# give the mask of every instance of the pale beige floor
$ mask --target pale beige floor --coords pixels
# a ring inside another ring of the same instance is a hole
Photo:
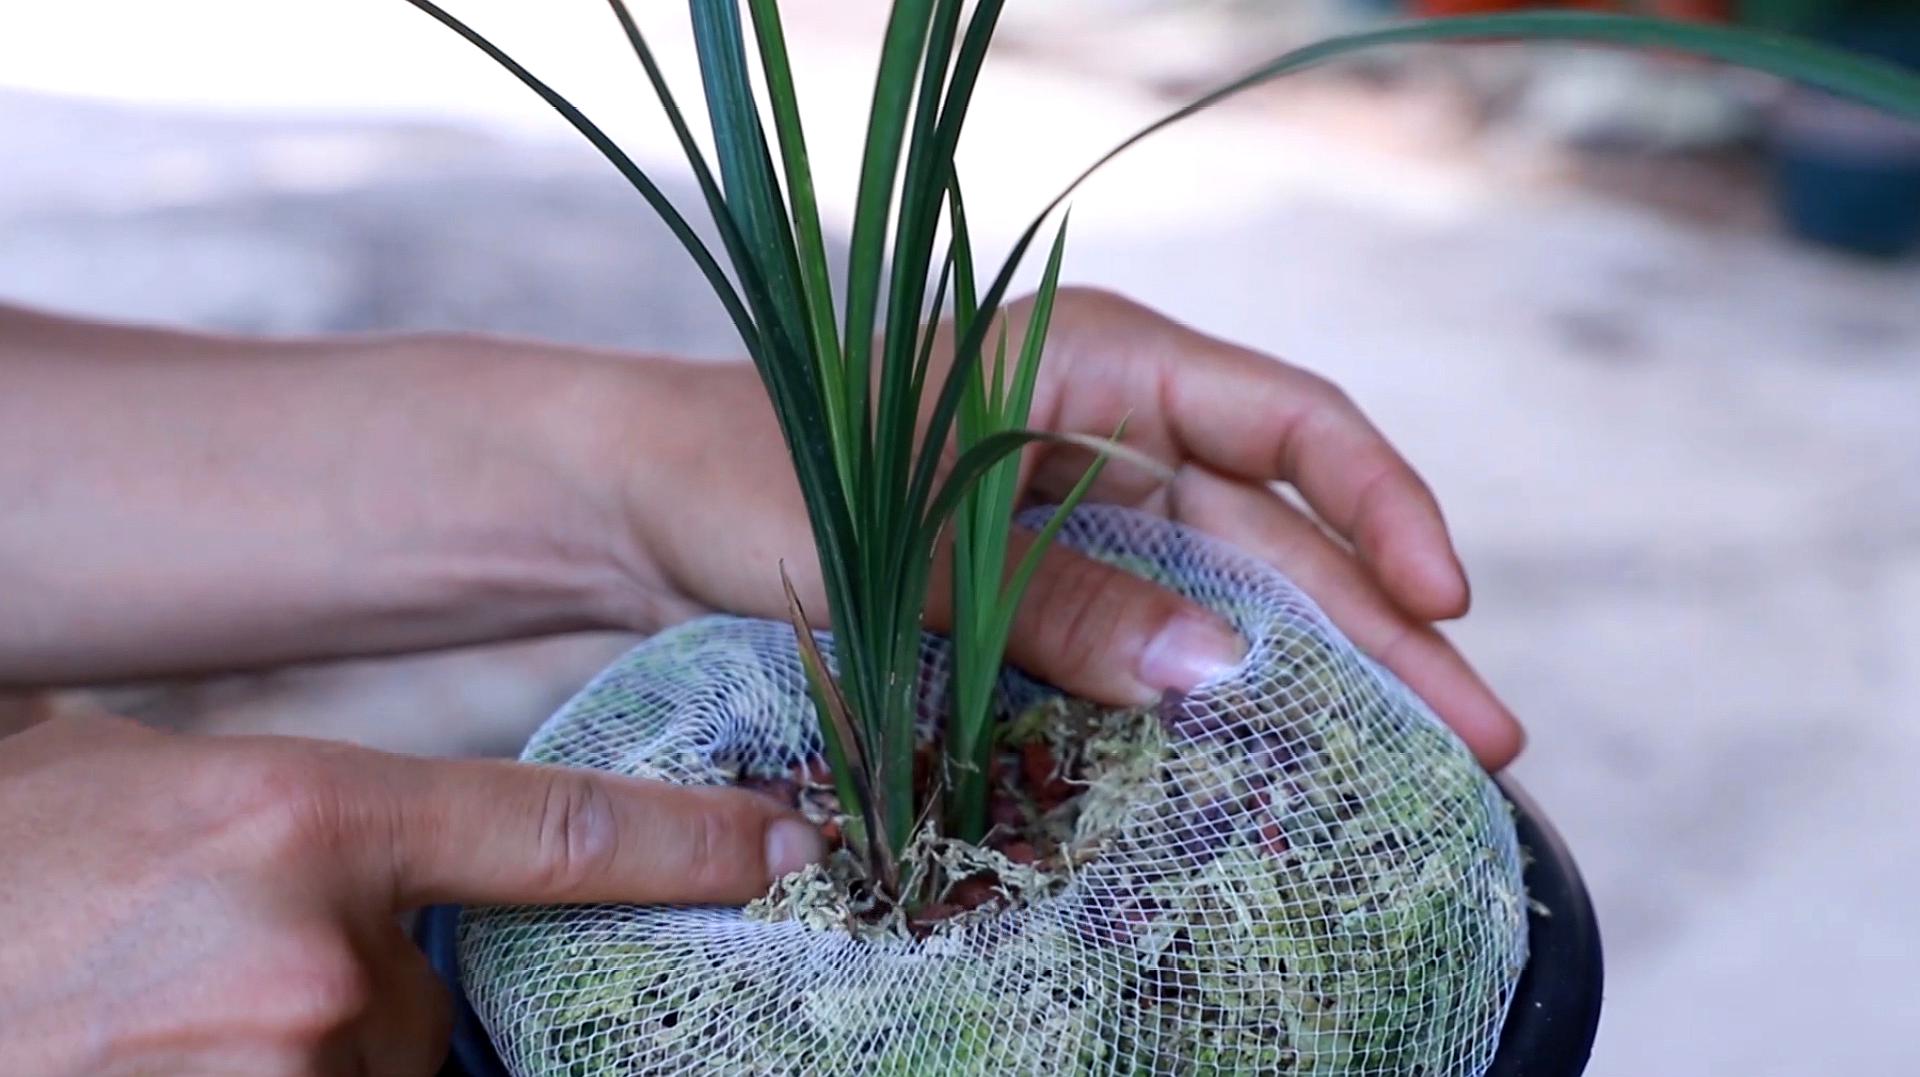
[[[1530,722],[1535,741],[1518,771],[1563,827],[1588,870],[1608,936],[1612,986],[1595,1075],[1909,1074],[1920,1070],[1920,932],[1912,922],[1917,815],[1909,789],[1920,748],[1920,267],[1865,270],[1751,231],[1710,231],[1555,185],[1499,155],[1388,151],[1279,111],[1218,118],[1131,162],[1082,204],[1069,276],[1121,288],[1208,328],[1286,354],[1343,382],[1423,467],[1446,502],[1476,582],[1477,607],[1456,638]],[[504,104],[481,68],[423,59],[412,80],[374,71],[348,89],[299,68],[267,75],[260,96],[334,115],[348,105],[403,101],[471,126],[400,127],[392,120],[219,119],[1,96],[0,295],[120,315],[274,330],[448,324],[719,354],[728,342],[641,206],[534,113]],[[600,638],[340,671],[299,672],[129,700],[153,713],[232,727],[320,729],[413,750],[504,751],[625,640]],[[978,161],[980,226],[1003,243],[1046,182],[1150,108],[1130,91],[1019,69],[988,87]],[[845,59],[857,29],[818,29],[806,82],[829,114],[860,96]],[[14,77],[26,85],[85,90],[87,71],[42,64]],[[239,91],[187,71],[174,89],[216,104]],[[386,33],[385,6],[354,2],[337,18]],[[1075,121],[1064,135],[1035,129],[1036,101]],[[179,27],[221,4],[180,4]]]

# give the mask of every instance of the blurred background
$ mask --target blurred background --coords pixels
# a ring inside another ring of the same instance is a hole
[[[1608,943],[1610,996],[1591,1073],[1601,1076],[1920,1073],[1920,935],[1912,892],[1920,877],[1920,477],[1920,131],[1812,95],[1680,58],[1555,48],[1473,47],[1386,53],[1256,91],[1123,157],[1078,200],[1067,277],[1124,291],[1202,328],[1285,356],[1343,383],[1426,473],[1447,507],[1476,587],[1475,611],[1451,633],[1533,730],[1518,774],[1564,831],[1589,874]],[[0,24],[0,299],[99,316],[272,333],[454,326],[721,358],[734,350],[718,312],[640,200],[539,102],[399,0],[280,4],[251,0],[7,5]],[[1294,42],[1411,10],[1392,0],[1015,0],[971,125],[964,161],[975,228],[1002,249],[1036,208],[1096,153],[1192,93]],[[436,754],[511,753],[545,715],[631,640],[599,635],[447,655],[115,690],[115,707],[177,728],[290,730]],[[684,175],[601,4],[447,0],[671,177]],[[882,4],[875,0],[788,0],[787,10],[830,229],[845,228]],[[1920,2],[1646,0],[1669,14],[1788,28],[1920,64]],[[635,5],[678,76],[693,64],[677,5]],[[1494,0],[1416,0],[1426,13],[1509,7]]]

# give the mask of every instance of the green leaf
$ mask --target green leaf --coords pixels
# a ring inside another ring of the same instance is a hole
[[[1088,494],[1112,455],[1110,449],[1100,453],[1049,517],[1008,581],[999,619],[994,628],[999,647],[1003,648],[1009,636],[1015,614],[1047,550],[1071,515]],[[1110,444],[1119,444],[1127,425],[1123,421],[1110,439]]]
[[[969,229],[959,182],[956,177],[949,190],[948,199],[951,239],[951,257],[955,266],[954,289],[956,322],[964,325],[972,322],[978,309],[978,298],[975,280],[975,264],[971,249]]]
[[[1034,228],[1095,172],[1140,141],[1211,106],[1262,83],[1354,53],[1398,45],[1445,42],[1500,42],[1549,41],[1615,45],[1687,52],[1810,85],[1910,119],[1920,120],[1920,73],[1800,39],[1762,31],[1638,16],[1575,12],[1524,12],[1510,14],[1430,19],[1330,39],[1291,51],[1259,66],[1134,133],[1087,168],[1053,200],[1034,222]]]
[[[799,291],[805,308],[807,326],[822,387],[826,421],[833,441],[838,474],[848,497],[855,496],[856,470],[863,451],[854,422],[847,412],[846,371],[836,330],[834,296],[809,157],[781,19],[775,0],[749,0],[779,140],[792,221],[791,243],[800,276]]]
[[[980,304],[990,310],[1002,303],[1013,276],[1045,220],[1100,169],[1133,146],[1172,125],[1252,87],[1354,53],[1397,45],[1454,41],[1552,41],[1605,44],[1677,50],[1713,58],[1803,82],[1910,119],[1920,119],[1920,74],[1809,42],[1757,31],[1635,16],[1571,12],[1528,12],[1511,14],[1430,19],[1338,37],[1287,52],[1137,131],[1091,164],[1046,205],[1017,240]],[[960,386],[949,386],[933,409],[929,431],[946,429],[958,404]],[[976,324],[956,346],[959,354],[977,353],[984,338],[985,324]],[[916,475],[916,485],[933,482],[931,472]]]
[[[876,489],[889,492],[901,485],[912,462],[918,415],[917,401],[906,397],[913,380],[913,342],[920,334],[920,319],[942,200],[953,176],[951,151],[941,157],[938,135],[939,104],[960,16],[960,0],[937,0],[918,82],[895,231],[881,352],[880,390],[875,433]],[[907,519],[895,519],[887,541],[897,541]],[[910,519],[917,505],[904,504],[901,516]]]
[[[974,679],[967,693],[974,702],[971,712],[956,713],[961,736],[949,746],[950,756],[962,764],[956,768],[953,822],[955,837],[978,842],[986,831],[985,788],[993,740],[990,734],[990,694],[1009,642],[1015,616],[1038,569],[1063,526],[1092,489],[1110,457],[1105,453],[1098,455],[1041,528],[1006,583],[991,624],[984,627],[975,652],[990,660],[977,661],[972,671],[956,669],[956,676],[970,672]],[[1124,432],[1124,422],[1114,435],[1116,444]]]
[[[907,397],[917,403],[924,392],[925,376],[930,367],[940,325],[941,305],[956,264],[951,249],[942,264],[922,327],[920,348],[914,364],[913,381]]]
[[[763,128],[751,77],[747,71],[743,29],[735,0],[689,0],[694,35],[727,202],[780,312],[780,328],[798,341],[806,338],[793,332],[805,325],[804,304],[799,294],[797,252]]]
[[[929,549],[936,543],[944,522],[954,511],[960,499],[979,476],[994,465],[1030,445],[1044,443],[1083,449],[1096,455],[1110,455],[1165,477],[1171,474],[1164,464],[1132,448],[1094,436],[1072,433],[1021,429],[995,432],[960,455],[930,504],[921,538]]]
[[[1004,4],[1001,0],[981,0],[974,9],[948,79],[930,157],[948,163],[946,183],[950,201],[956,206],[960,188],[950,169],[984,62]],[[952,428],[953,408],[944,392],[941,405],[936,407],[921,437],[921,447],[907,501],[916,507],[922,503]],[[953,385],[952,373],[970,379],[973,365],[979,361],[978,345],[969,347],[967,333],[958,335],[948,385]],[[923,206],[927,215],[922,224],[930,244],[939,202],[933,198]],[[956,237],[964,240],[964,214],[953,216]],[[927,176],[924,180],[931,185],[939,177]],[[998,308],[997,301],[985,305],[990,310]]]
[[[1092,165],[1068,191],[1118,154],[1152,134],[1253,86],[1351,54],[1396,45],[1441,42],[1557,41],[1674,50],[1719,60],[1814,86],[1908,118],[1920,120],[1920,75],[1903,68],[1801,39],[1756,30],[1638,16],[1577,12],[1525,12],[1509,14],[1431,19],[1328,39],[1290,52],[1256,68],[1135,133]]]
[[[835,772],[836,781],[844,784],[842,797],[851,801],[862,815],[871,862],[884,867],[882,875],[891,887],[898,874],[875,811],[877,803],[867,777],[871,772],[866,742],[853,720],[852,713],[833,676],[829,672],[795,587],[782,563],[780,572],[798,652],[830,745],[843,763]]]
[[[611,138],[571,103],[494,44],[430,0],[405,0],[479,49],[545,101],[589,141],[646,200],[693,259],[729,315],[749,352],[758,348],[759,331],[725,273],[693,229],[659,187]]]
[[[953,793],[949,814],[950,833],[967,840],[978,840],[985,831],[985,781],[991,742],[992,689],[1004,660],[1013,621],[1032,577],[1065,516],[1083,498],[1106,461],[1104,453],[1097,457],[1056,518],[1042,530],[1007,582],[1003,580],[1021,471],[1017,457],[1006,458],[988,468],[956,508],[953,588],[954,694],[946,747]],[[995,431],[1026,427],[1059,284],[1068,226],[1063,219],[1034,301],[1021,351],[1008,386],[1005,365],[1008,339],[1003,318],[992,372],[974,371],[961,398],[959,444],[967,450]],[[964,222],[956,219],[957,242],[964,242]]]
[[[745,247],[745,242],[706,159],[694,138],[685,117],[650,48],[623,0],[608,1],[672,128],[687,160],[737,275],[743,268],[753,277],[755,290],[764,293],[764,287]]]
[[[978,312],[974,264],[969,230],[959,183],[957,177],[951,181],[947,199],[950,224],[949,247],[946,262],[952,269],[953,327],[955,348],[965,338]],[[968,377],[964,380],[960,408],[960,434],[963,442],[977,439],[985,423],[988,403],[976,377]],[[924,384],[915,390],[916,402],[924,396]]]
[[[1020,358],[1016,365],[1013,383],[1008,389],[1010,396],[1001,404],[1002,426],[1008,428],[1027,425],[1046,339],[1050,330],[1064,253],[1069,221],[1063,218],[1043,273],[1041,284],[1035,295]],[[1011,485],[1017,478],[1017,468],[1003,466],[991,479],[1008,488],[1001,498],[1006,504],[1009,517],[1012,509]],[[998,390],[1005,379],[999,364],[995,364],[991,384]]]
[[[886,236],[908,116],[924,46],[930,29],[931,0],[898,0],[893,4],[884,40],[869,119],[850,244],[844,339],[847,359],[847,390],[850,395],[849,412],[865,423],[871,375],[870,362]]]

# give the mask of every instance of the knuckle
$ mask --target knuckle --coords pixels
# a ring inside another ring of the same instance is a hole
[[[1073,681],[1082,679],[1098,666],[1123,628],[1127,606],[1123,590],[1101,565],[1083,558],[1066,559],[1051,576],[1045,603],[1047,615],[1041,641],[1056,677]]]
[[[1309,370],[1301,369],[1301,390],[1304,396],[1312,402],[1324,413],[1358,412],[1357,406],[1348,392],[1342,386],[1325,376]]]
[[[1376,660],[1390,668],[1400,667],[1406,660],[1409,651],[1432,642],[1435,632],[1426,626],[1417,626],[1396,618],[1385,625],[1373,645],[1368,649]]]
[[[705,875],[719,859],[719,850],[722,844],[720,812],[711,807],[694,814],[692,826],[688,829],[687,855],[689,862],[686,867],[696,874]]]
[[[1190,510],[1197,511],[1205,508],[1215,499],[1220,490],[1220,484],[1211,480],[1211,476],[1202,468],[1191,466],[1181,466],[1175,472],[1172,479],[1166,483],[1164,489],[1170,504],[1185,517]]]
[[[330,780],[322,765],[297,753],[276,751],[252,751],[208,768],[209,780],[203,789],[203,805],[217,827],[242,827],[273,850],[306,845],[322,835],[330,814]]]
[[[741,865],[750,862],[741,846],[740,836],[753,831],[748,816],[754,810],[752,805],[738,796],[729,794],[703,797],[700,809],[693,813],[685,830],[686,875],[700,892],[714,892],[729,889],[739,876]]]
[[[605,876],[613,865],[618,848],[616,815],[610,796],[599,783],[584,775],[559,771],[549,774],[542,793],[537,854],[543,888],[554,893],[574,892]]]
[[[80,757],[83,752],[124,748],[131,738],[158,737],[158,733],[136,723],[90,706],[69,706],[42,695],[13,700],[0,691],[0,739],[12,737],[8,744],[21,748],[8,757],[17,764],[30,757],[37,761]]]
[[[1384,500],[1392,500],[1411,491],[1405,483],[1406,474],[1392,460],[1380,459],[1362,469],[1354,481],[1352,489],[1356,516],[1363,521],[1371,517],[1370,510],[1376,507]]]
[[[1066,302],[1095,314],[1119,315],[1140,310],[1140,304],[1119,291],[1106,287],[1091,285],[1069,285],[1058,288],[1057,301]]]
[[[1301,402],[1295,409],[1282,434],[1277,463],[1279,474],[1296,475],[1306,465],[1302,462],[1318,451],[1349,443],[1356,423],[1364,432],[1366,420],[1356,405],[1342,388],[1318,375],[1309,374],[1292,390]]]
[[[91,704],[62,704],[49,697],[30,699],[24,706],[30,722],[45,721],[50,731],[57,730],[67,735],[91,738],[112,735],[144,734],[153,732],[136,722]]]
[[[339,934],[315,932],[288,938],[274,972],[277,1023],[287,1041],[309,1043],[323,1041],[361,1020],[375,1002],[373,978],[348,941]]]

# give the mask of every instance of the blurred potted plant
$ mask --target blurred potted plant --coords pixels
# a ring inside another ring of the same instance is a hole
[[[1797,235],[1826,246],[1863,255],[1896,257],[1920,248],[1920,122],[1900,119],[1815,90],[1795,87],[1782,97],[1772,118],[1771,154],[1775,187],[1783,216]],[[1854,53],[1920,71],[1920,5],[1908,0],[1743,0],[1741,20],[1758,29],[1809,36]]]
[[[1048,204],[992,277],[977,274],[953,156],[1002,3],[897,0],[882,44],[845,280],[830,279],[777,0],[690,0],[717,173],[622,0],[610,5],[683,146],[723,248],[717,257],[645,171],[562,96],[433,2],[409,0],[504,66],[592,141],[665,219],[719,295],[771,395],[805,501],[827,590],[831,637],[818,632],[789,586],[791,624],[707,618],[653,638],[602,674],[537,733],[524,758],[690,783],[748,785],[813,814],[842,841],[830,861],[785,879],[747,910],[624,907],[470,909],[428,918],[443,946],[456,916],[458,981],[485,1031],[464,1043],[466,1057],[519,1074],[1160,1072],[1397,1073],[1578,1072],[1598,1020],[1598,946],[1576,872],[1526,801],[1501,789],[1414,695],[1360,653],[1278,572],[1193,533],[1115,509],[1074,507],[1116,442],[1083,441],[1096,460],[1065,506],[1025,518],[1037,534],[1155,579],[1231,619],[1253,646],[1241,667],[1182,698],[1128,711],[1063,698],[1000,668],[1011,618],[1037,557],[1009,560],[1018,449],[1046,436],[1023,429],[1065,247],[1065,224],[1056,229],[1033,314],[1016,341],[998,315],[1017,264],[1073,190],[1106,160],[1156,131],[1250,86],[1365,48],[1445,39],[1540,38],[1684,48],[1766,67],[1920,115],[1920,83],[1792,42],[1653,19],[1531,13],[1414,23],[1318,42],[1269,62],[1134,135]],[[956,627],[947,641],[919,628],[935,556],[951,557]],[[931,377],[929,326],[944,312],[954,326],[950,372]],[[1554,913],[1529,919],[1529,896]],[[1523,875],[1523,844],[1541,858]]]

